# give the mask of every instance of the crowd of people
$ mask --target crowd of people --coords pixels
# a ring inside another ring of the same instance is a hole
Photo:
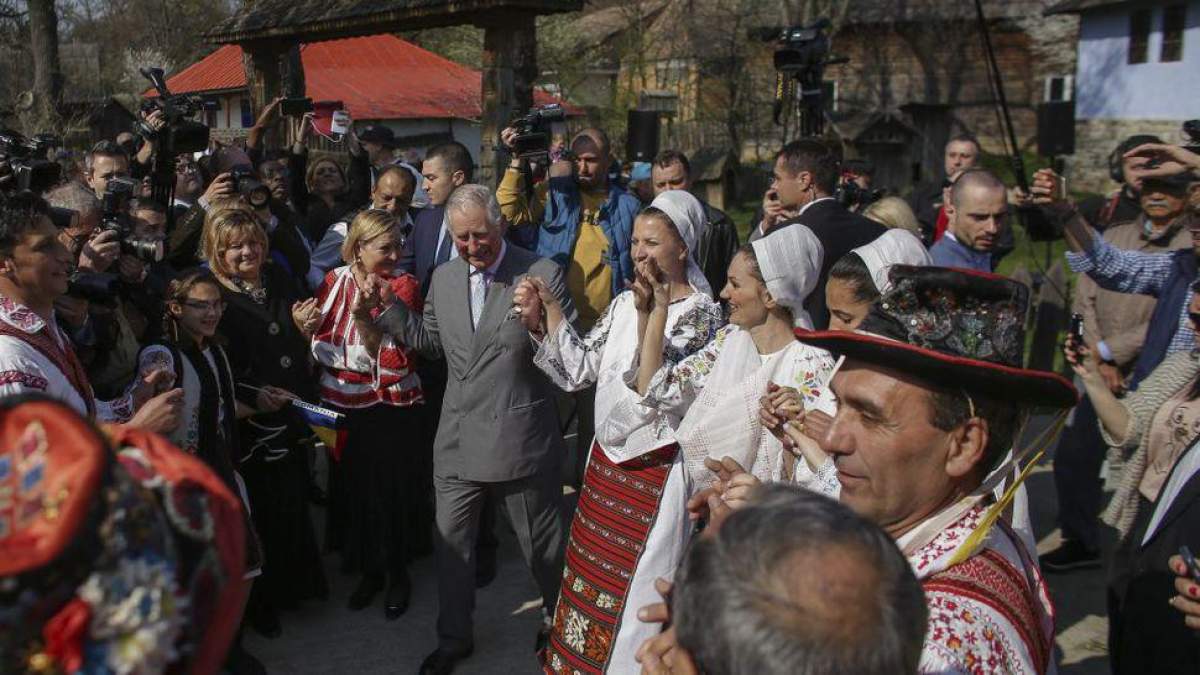
[[[542,619],[529,662],[549,673],[1042,673],[1054,670],[1054,610],[1042,574],[1101,564],[1102,522],[1117,530],[1108,591],[1113,672],[1189,673],[1200,656],[1200,567],[1186,558],[1200,525],[1200,347],[1200,155],[1141,136],[1114,149],[1111,168],[1122,189],[1102,202],[1073,205],[1054,171],[1040,170],[1027,194],[979,166],[980,143],[965,135],[946,144],[944,180],[918,187],[908,199],[871,193],[872,167],[812,138],[784,144],[745,244],[731,217],[694,196],[688,156],[668,149],[623,179],[604,130],[582,129],[538,168],[515,156],[495,187],[475,184],[471,151],[451,141],[402,161],[389,128],[370,124],[346,135],[347,158],[309,152],[304,122],[281,151],[263,141],[285,122],[275,101],[263,111],[245,142],[175,158],[174,203],[155,202],[149,174],[159,148],[153,138],[101,142],[41,195],[5,186],[0,211],[0,457],[0,672],[159,672],[190,664],[198,672],[264,673],[240,642],[244,629],[276,638],[294,607],[331,600],[322,555],[333,551],[357,582],[344,604],[394,621],[409,608],[411,561],[435,555],[439,616],[421,674],[448,674],[475,650],[474,595],[496,578],[497,518],[506,517],[541,595]],[[1074,300],[1084,326],[1064,346],[1077,381],[1025,367],[1030,288],[993,272],[1013,247],[1012,212],[1032,207],[1063,229],[1079,279]],[[1037,560],[1023,477],[1072,409],[1054,460],[1064,544]],[[1103,509],[1102,464],[1121,472],[1117,493]],[[113,183],[133,180],[135,194],[114,213]],[[1050,411],[1049,431],[1032,440],[1026,422]],[[569,419],[577,431],[573,448],[563,438]]]

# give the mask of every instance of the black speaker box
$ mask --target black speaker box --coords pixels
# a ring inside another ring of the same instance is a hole
[[[1040,104],[1037,110],[1037,142],[1039,156],[1054,157],[1074,154],[1075,148],[1075,101],[1051,102]]]
[[[626,158],[626,162],[652,162],[658,152],[658,134],[659,130],[658,111],[631,110],[628,112]]]

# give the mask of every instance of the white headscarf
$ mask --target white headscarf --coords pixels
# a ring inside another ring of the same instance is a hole
[[[699,253],[699,243],[707,225],[707,218],[704,208],[696,197],[684,190],[668,190],[656,196],[649,206],[662,211],[670,218],[689,252],[687,267],[687,278],[690,285],[698,292],[712,295],[712,289],[697,262]]]
[[[810,229],[800,224],[793,224],[752,242],[760,271],[767,289],[778,304],[788,308],[792,313],[794,326],[812,330],[813,326],[810,316],[804,308],[804,302],[817,285],[822,266],[824,253],[822,245]]]
[[[888,274],[893,265],[928,266],[932,264],[931,256],[921,241],[910,232],[900,229],[890,229],[870,243],[852,250],[856,254],[863,260],[874,282],[876,289],[880,294],[884,293],[889,285]]]

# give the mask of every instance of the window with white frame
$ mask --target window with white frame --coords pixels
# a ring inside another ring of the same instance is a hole
[[[1073,100],[1073,75],[1052,75],[1045,77],[1043,102],[1063,102]]]

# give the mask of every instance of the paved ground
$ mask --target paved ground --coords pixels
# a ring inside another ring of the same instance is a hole
[[[272,674],[377,673],[415,673],[423,657],[435,647],[436,578],[433,558],[418,561],[412,570],[414,586],[411,608],[399,621],[387,622],[383,618],[382,601],[359,613],[345,609],[345,602],[356,580],[339,574],[335,555],[325,559],[332,588],[331,600],[282,615],[284,630],[282,637],[267,641],[248,630],[246,647],[264,661]],[[538,672],[532,649],[540,616],[537,590],[525,568],[513,536],[502,525],[498,577],[491,586],[477,594],[476,619],[476,652],[456,671],[464,674],[503,673],[510,675]],[[1048,577],[1058,613],[1057,657],[1062,675],[1100,675],[1108,672],[1105,644],[1104,592],[1103,575],[1100,569]],[[1054,485],[1048,459],[1028,478],[1032,515],[1041,553],[1056,546]]]

